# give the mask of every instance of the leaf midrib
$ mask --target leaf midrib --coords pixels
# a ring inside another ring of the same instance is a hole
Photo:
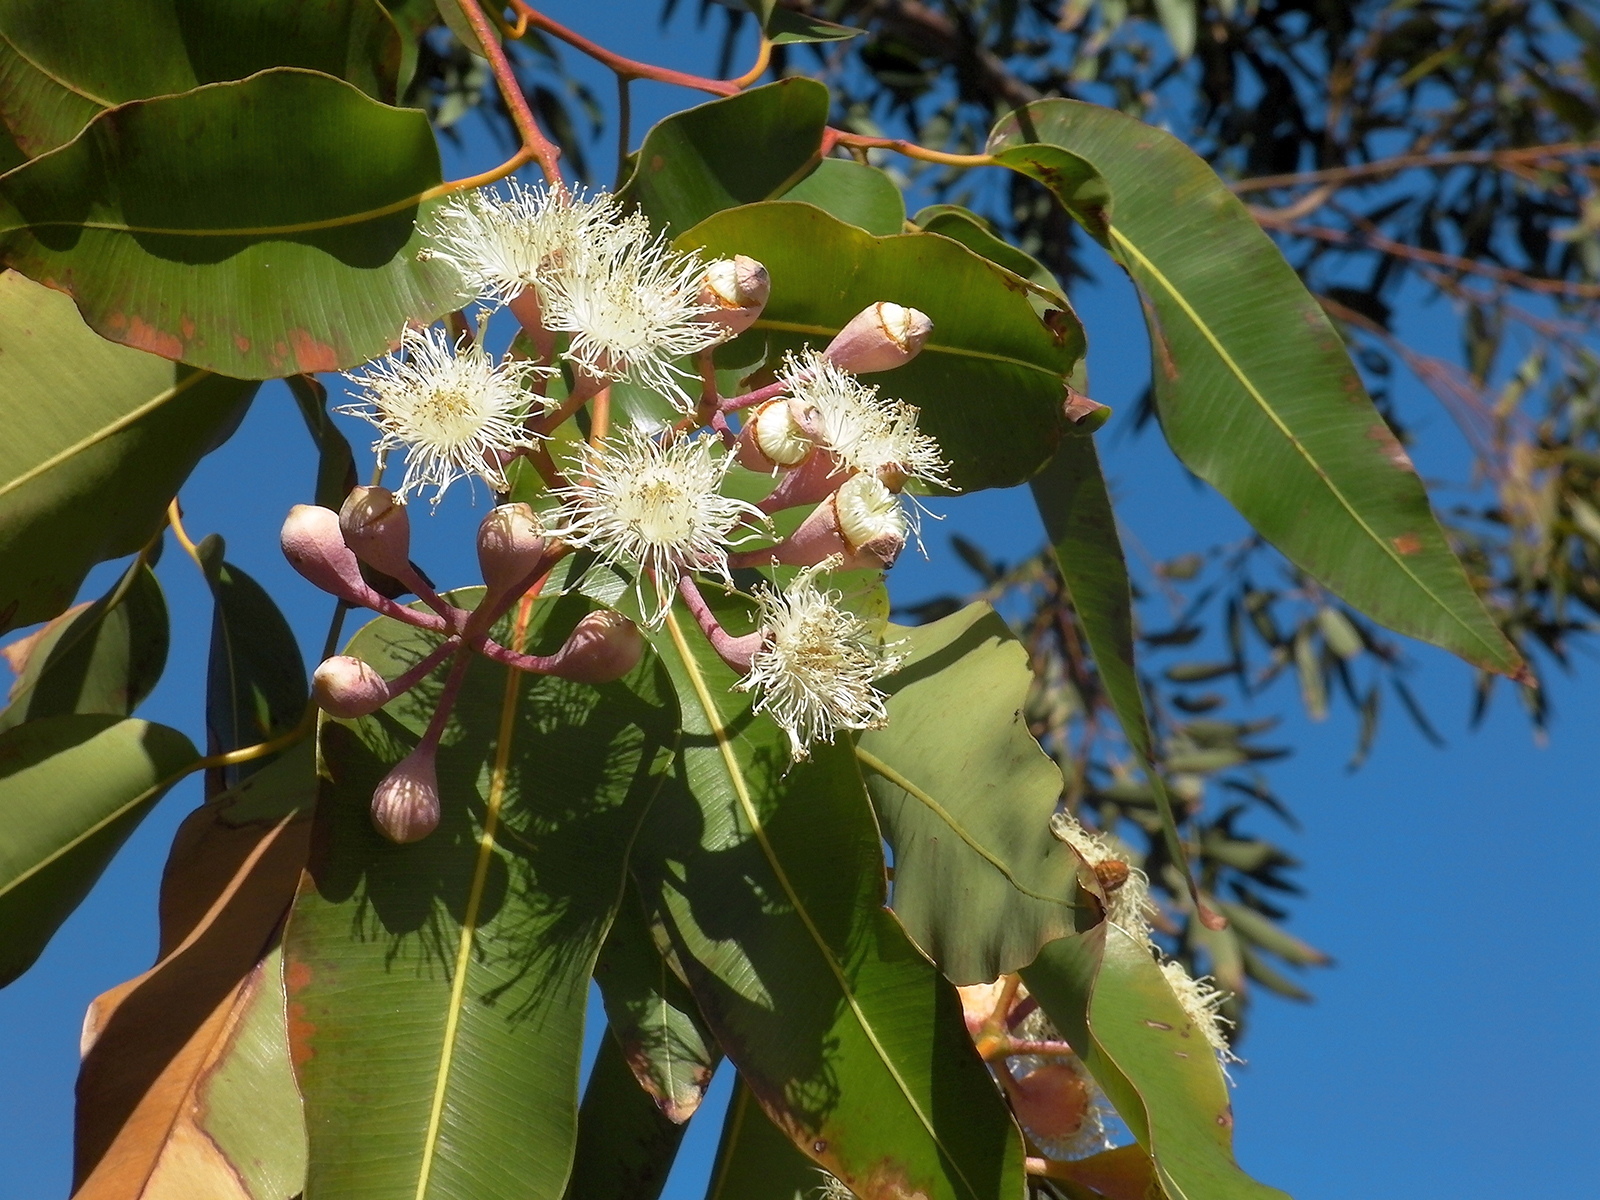
[[[857,1023],[915,1115],[974,1200],[979,1194],[967,1179],[957,1159],[945,1145],[884,1048],[866,1017],[842,969],[788,878],[770,842],[749,794],[743,772],[733,751],[730,737],[677,620],[677,614],[669,609],[666,618],[666,626],[715,739],[741,807],[771,869],[818,951],[830,969]]]
[[[1163,287],[1254,401],[1311,468],[1361,530],[1382,550],[1407,578],[1495,661],[1503,661],[1504,655],[1439,597],[1410,567],[1399,553],[1369,525],[1317,460],[1276,412],[1233,358],[1216,334],[1165,274],[1117,226],[1111,225],[1110,232],[1112,239],[1137,261],[1140,266]]]

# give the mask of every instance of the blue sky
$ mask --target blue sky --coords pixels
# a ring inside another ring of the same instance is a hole
[[[1580,655],[1576,677],[1551,676],[1554,716],[1550,746],[1540,749],[1508,690],[1476,733],[1466,731],[1470,672],[1447,655],[1413,644],[1414,684],[1449,745],[1432,748],[1391,707],[1369,764],[1353,776],[1343,769],[1355,737],[1354,717],[1338,709],[1321,725],[1307,721],[1287,691],[1274,692],[1255,714],[1287,713],[1279,740],[1298,752],[1267,770],[1275,787],[1305,823],[1302,834],[1266,831],[1306,862],[1291,930],[1334,955],[1338,966],[1307,977],[1318,1001],[1306,1006],[1260,998],[1234,1075],[1238,1158],[1253,1175],[1304,1200],[1446,1196],[1459,1200],[1585,1193],[1600,1170],[1593,1080],[1600,1071],[1600,1038],[1590,1017],[1600,982],[1591,910],[1600,828],[1591,746],[1600,715],[1594,656]],[[64,1196],[70,1176],[72,1093],[82,1012],[94,995],[148,967],[155,951],[155,892],[169,839],[200,792],[193,779],[165,798],[29,974],[0,997],[0,1200]],[[1089,333],[1091,394],[1118,410],[1100,437],[1122,522],[1155,559],[1239,537],[1246,528],[1224,501],[1189,481],[1155,433],[1125,436],[1148,366],[1142,319],[1122,274],[1105,259],[1092,262],[1098,281],[1073,296]],[[275,536],[285,510],[310,496],[316,459],[286,389],[268,384],[233,441],[201,464],[182,496],[192,534],[223,533],[232,558],[278,597],[306,649],[320,646],[329,606],[281,561]],[[930,561],[906,555],[889,581],[897,603],[971,585],[944,536],[959,531],[1007,560],[1033,552],[1043,536],[1024,489],[957,498],[929,540]],[[176,639],[164,680],[139,715],[178,726],[203,743],[200,711],[210,600],[194,568],[171,544],[160,568]],[[621,52],[697,71],[712,69],[721,19],[697,33],[687,2],[663,39],[652,0],[592,0],[548,10]],[[458,488],[433,520],[418,521],[417,558],[445,584],[474,579],[470,531],[481,513]],[[1401,386],[1402,409],[1422,427],[1418,466],[1427,478],[1461,478],[1466,450],[1443,413],[1410,381]],[[685,1200],[702,1196],[729,1084],[725,1070],[690,1130],[667,1196]],[[480,171],[504,155],[469,117],[461,150],[445,149],[450,175]],[[656,85],[635,84],[635,132],[695,97]],[[1401,320],[1403,335],[1448,352],[1441,313],[1414,305]],[[614,95],[609,74],[572,63],[603,100]],[[117,573],[108,565],[93,575],[84,594],[99,595]],[[365,426],[345,426],[361,454]]]

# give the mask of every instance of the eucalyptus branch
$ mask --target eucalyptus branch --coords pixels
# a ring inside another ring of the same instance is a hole
[[[560,151],[540,130],[495,29],[476,0],[454,0],[476,34],[489,61],[498,86],[527,154],[538,161],[549,185],[564,195],[566,190],[557,163]]]
[[[1600,142],[1566,142],[1507,150],[1487,151],[1464,151],[1401,155],[1362,164],[1302,172],[1255,177],[1230,183],[1230,188],[1238,194],[1292,187],[1329,184],[1340,187],[1353,182],[1381,178],[1408,170],[1466,165],[1519,166],[1548,159],[1587,154],[1600,154]]]

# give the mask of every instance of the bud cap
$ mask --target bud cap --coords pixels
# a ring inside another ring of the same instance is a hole
[[[844,370],[859,374],[888,370],[904,365],[919,353],[932,331],[932,320],[916,309],[885,301],[870,305],[850,321],[829,344],[824,353],[828,360]]]

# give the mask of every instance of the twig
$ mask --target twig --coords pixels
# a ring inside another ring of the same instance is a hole
[[[1600,153],[1600,142],[1568,142],[1500,151],[1465,151],[1397,156],[1364,164],[1310,171],[1257,177],[1234,182],[1229,186],[1237,194],[1282,188],[1318,184],[1341,185],[1358,180],[1382,177],[1411,169],[1474,164],[1511,165],[1526,161],[1572,154]]]
[[[462,13],[475,32],[488,58],[500,91],[523,142],[524,150],[538,161],[549,185],[565,196],[566,188],[557,165],[560,150],[547,139],[539,128],[493,26],[476,0],[455,0]]]

